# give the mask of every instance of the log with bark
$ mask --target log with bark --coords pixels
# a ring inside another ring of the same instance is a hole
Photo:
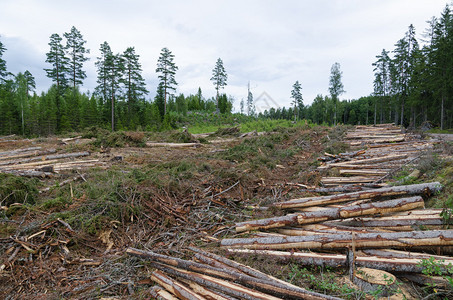
[[[10,155],[4,156],[0,156],[0,160],[4,161],[5,160],[10,160],[14,159],[25,158],[33,156],[39,156],[44,155],[51,154],[56,152],[56,149],[49,149],[47,150],[43,150],[41,151],[37,150],[20,152],[16,152]]]
[[[0,165],[7,165],[20,164],[24,165],[28,163],[39,161],[57,160],[59,159],[74,158],[86,156],[90,156],[90,153],[86,151],[82,152],[66,153],[62,154],[44,155],[20,160],[16,160],[0,162]]]
[[[266,293],[271,293],[275,295],[281,295],[291,297],[298,297],[301,299],[339,299],[334,297],[329,296],[309,291],[299,287],[293,287],[271,280],[253,277],[242,273],[214,267],[208,265],[190,261],[142,250],[129,248],[125,251],[130,255],[136,256],[144,259],[148,259],[152,261],[151,265],[169,274],[189,280],[193,281],[204,286],[208,277],[215,276],[224,280],[230,280],[248,287],[259,290]],[[230,295],[229,290],[220,289],[217,285],[212,287]],[[241,292],[239,295],[235,294],[235,296],[241,298],[245,295]],[[233,284],[228,282],[229,285]]]
[[[283,209],[288,209],[331,204],[363,199],[375,199],[381,197],[395,196],[416,195],[420,194],[429,195],[442,191],[443,187],[439,182],[432,182],[430,183],[414,184],[410,185],[387,187],[369,190],[326,196],[312,197],[308,197],[290,200],[288,201],[276,203],[272,206]]]
[[[279,261],[283,263],[294,262],[304,265],[338,267],[348,267],[348,262],[347,255],[343,254],[331,253],[301,252],[290,251],[263,250],[237,249],[229,248],[228,252],[231,256],[235,256],[254,257],[252,256],[264,257],[273,261]],[[426,268],[421,265],[421,258],[405,258],[387,257],[364,255],[361,251],[357,251],[357,255],[355,257],[355,265],[358,267],[365,267],[392,272],[398,272],[421,273]],[[451,261],[446,261],[438,257],[440,256],[432,256],[439,265],[447,267]],[[424,253],[424,256],[429,257],[430,255]]]
[[[149,291],[152,297],[153,297],[158,300],[178,300],[178,298],[174,296],[170,293],[165,290],[165,289],[161,287],[156,285],[156,286],[151,287]]]
[[[372,293],[379,297],[387,297],[395,293],[396,291],[395,285],[396,281],[396,277],[392,274],[385,271],[370,268],[362,267],[356,269],[353,275],[353,283],[360,287],[361,290],[368,293]]]
[[[164,273],[160,271],[154,271],[151,275],[151,280],[164,287],[168,291],[180,299],[195,300],[203,300],[207,298],[202,297],[204,296],[199,295],[192,290],[188,288],[184,285],[176,280],[175,280],[168,276]]]
[[[352,233],[338,233],[336,234],[331,234],[308,236],[295,236],[262,238],[249,238],[223,239],[220,245],[224,248],[238,248],[264,250],[271,249],[341,249],[351,247]],[[433,230],[431,231],[395,232],[369,233],[355,233],[355,246],[358,248],[384,248],[388,247],[403,248],[410,248],[424,246],[453,246],[453,230]]]
[[[163,147],[178,148],[195,147],[199,147],[202,145],[199,143],[170,143],[150,142],[146,142],[146,146],[149,147]]]
[[[323,222],[328,220],[343,219],[359,216],[369,215],[384,214],[400,211],[409,210],[417,208],[424,207],[424,203],[423,198],[419,196],[411,197],[384,201],[380,202],[362,204],[337,208],[332,208],[319,211],[296,213],[283,216],[242,222],[236,224],[236,231],[241,232],[251,230],[257,230],[284,227],[285,226],[290,226]]]
[[[367,183],[371,183],[377,180],[379,178],[377,177],[356,176],[351,176],[353,177],[325,177],[321,178],[321,183],[325,186],[333,186],[345,184],[354,184]]]

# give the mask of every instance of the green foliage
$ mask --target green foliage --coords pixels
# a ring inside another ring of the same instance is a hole
[[[437,260],[433,257],[426,259],[422,259],[419,265],[422,269],[422,273],[430,277],[440,276],[448,281],[450,288],[453,288],[453,265],[450,263],[446,264],[444,260]],[[436,283],[428,283],[428,287],[436,288]]]
[[[29,204],[34,204],[38,195],[37,185],[38,183],[36,179],[31,179],[12,175],[0,173],[0,206],[8,206],[14,203]]]
[[[139,147],[143,147],[145,142],[145,136],[143,132],[130,132],[118,131],[116,132],[110,132],[107,134],[98,134],[93,144],[99,147],[101,146],[106,147],[123,147],[127,145],[132,146]],[[106,131],[101,131],[104,132]]]

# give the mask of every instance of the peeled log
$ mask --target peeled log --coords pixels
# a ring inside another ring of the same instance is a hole
[[[343,219],[359,216],[368,215],[383,214],[400,211],[409,210],[417,208],[424,208],[424,203],[423,198],[419,196],[404,198],[379,202],[362,204],[337,208],[332,208],[318,211],[297,213],[279,217],[247,221],[236,224],[236,231],[241,232],[251,230],[257,230],[283,227],[286,226],[290,226],[323,222],[328,220]]]
[[[331,234],[308,236],[298,236],[276,237],[224,239],[221,242],[221,246],[225,248],[238,248],[262,250],[273,249],[341,249],[351,247],[352,233],[339,233],[337,234]],[[449,246],[453,245],[453,230],[435,230],[431,231],[396,232],[368,233],[355,233],[355,238],[354,242],[356,248],[384,248],[388,247],[407,248],[422,246]]]
[[[227,249],[233,255],[239,255],[247,257],[250,257],[254,255],[268,258],[273,261],[280,261],[285,263],[289,261],[296,262],[303,265],[310,265],[336,267],[347,267],[347,256],[343,254],[331,254],[311,252],[291,252],[285,251],[263,250],[237,249]],[[421,258],[400,258],[382,257],[375,255],[373,256],[363,255],[360,250],[355,257],[355,265],[358,267],[365,267],[392,272],[400,272],[421,273],[426,268],[420,265]],[[452,261],[442,261],[442,259],[437,256],[431,256],[435,258],[437,263],[447,266]],[[430,255],[425,254],[428,259]]]
[[[321,205],[325,205],[363,199],[373,199],[378,197],[397,196],[425,194],[432,194],[441,191],[443,187],[439,182],[433,182],[427,183],[409,185],[388,187],[342,194],[314,197],[310,197],[295,199],[283,202],[275,203],[273,206],[283,209],[314,206]]]
[[[195,293],[191,290],[179,282],[169,277],[160,271],[154,271],[151,275],[151,279],[162,286],[168,291],[175,295],[180,299],[191,300],[202,300],[207,299]]]

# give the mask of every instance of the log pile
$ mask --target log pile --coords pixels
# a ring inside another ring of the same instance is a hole
[[[423,280],[415,274],[423,272],[422,259],[432,259],[446,270],[448,265],[453,262],[453,257],[428,254],[434,252],[452,253],[453,245],[453,230],[449,230],[445,220],[440,209],[424,209],[424,198],[441,191],[442,187],[438,182],[362,190],[341,194],[295,199],[273,204],[273,209],[280,209],[288,212],[286,215],[236,223],[236,232],[246,233],[248,237],[221,239],[220,246],[233,255],[262,256],[279,261],[296,261],[300,264],[337,267],[349,267],[352,271],[351,282],[362,282],[356,273],[357,268],[361,268],[359,273],[372,269],[389,272],[416,280]],[[374,284],[366,284],[363,286],[374,286]]]
[[[43,149],[40,147],[28,147],[30,148],[15,149],[15,150],[0,152],[0,173],[14,174],[20,176],[35,177],[44,178],[53,177],[63,171],[68,170],[77,170],[97,166],[102,166],[105,164],[98,159],[86,159],[85,157],[90,156],[90,152],[57,153],[56,149]]]
[[[326,153],[321,157],[317,159],[322,162],[318,170],[337,169],[340,176],[335,176],[323,177],[321,180],[322,185],[326,187],[332,187],[342,185],[360,185],[372,183],[379,183],[395,171],[419,158],[421,151],[431,150],[436,141],[431,141],[421,140],[410,134],[403,134],[400,128],[392,125],[394,124],[383,124],[375,126],[356,126],[355,130],[347,133],[345,142],[353,147],[357,146],[363,148],[346,153],[341,153],[337,155]]]
[[[151,280],[158,284],[150,290],[151,295],[157,299],[280,299],[284,298],[301,299],[340,299],[330,296],[306,290],[249,267],[215,254],[191,247],[191,251],[195,261],[191,261],[147,251],[131,248],[125,251],[130,255],[149,260],[152,267],[156,269],[151,275]]]

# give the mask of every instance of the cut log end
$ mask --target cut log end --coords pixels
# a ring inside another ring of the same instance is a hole
[[[353,278],[353,282],[363,290],[363,291],[368,292],[377,293],[379,297],[386,297],[392,295],[396,291],[395,286],[396,281],[396,277],[390,273],[385,271],[368,268],[359,268],[355,270]]]

